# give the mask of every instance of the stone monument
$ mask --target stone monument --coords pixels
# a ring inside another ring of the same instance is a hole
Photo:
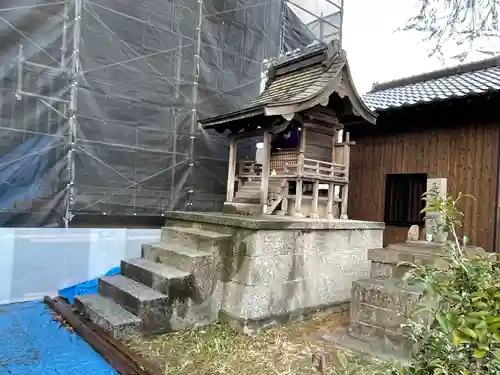
[[[425,219],[425,225],[426,241],[429,242],[443,243],[446,239],[448,234],[443,232],[439,227],[439,224],[442,219],[440,214],[437,212],[427,212]],[[434,195],[444,201],[447,197],[447,180],[444,178],[427,178],[427,192]]]

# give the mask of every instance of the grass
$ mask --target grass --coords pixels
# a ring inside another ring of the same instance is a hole
[[[176,375],[192,374],[203,375],[307,375],[318,374],[318,370],[313,363],[312,356],[319,353],[334,354],[328,358],[335,358],[336,348],[331,344],[321,339],[321,335],[347,323],[346,313],[323,313],[299,322],[292,323],[250,335],[244,335],[236,332],[227,325],[216,323],[199,329],[182,331],[151,337],[133,338],[127,345],[158,368],[161,374]]]

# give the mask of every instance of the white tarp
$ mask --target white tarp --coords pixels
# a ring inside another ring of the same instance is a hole
[[[0,255],[0,304],[43,298],[44,295],[56,296],[60,289],[101,276],[110,269],[119,265],[121,260],[140,256],[141,244],[156,242],[160,237],[160,229],[97,229],[75,228],[64,229],[56,228],[0,228],[0,241],[2,248]]]

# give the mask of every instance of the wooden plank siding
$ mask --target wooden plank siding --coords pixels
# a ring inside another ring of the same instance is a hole
[[[470,239],[472,244],[483,247],[488,250],[493,250],[494,212],[496,200],[499,126],[495,124],[488,125],[466,125],[455,127],[428,128],[424,131],[416,130],[378,134],[374,132],[368,135],[360,135],[353,139],[357,144],[351,149],[349,217],[353,219],[383,221],[384,215],[385,187],[386,175],[390,173],[427,173],[428,177],[447,178],[448,194],[455,196],[460,192],[471,194],[478,200],[467,202],[464,206],[465,219],[463,231]],[[408,227],[387,226],[384,235],[384,244],[406,241]]]

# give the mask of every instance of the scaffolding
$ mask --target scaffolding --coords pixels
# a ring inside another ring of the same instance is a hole
[[[84,214],[115,215],[162,215],[163,211],[176,209],[219,210],[225,198],[227,145],[224,137],[198,128],[198,118],[220,114],[239,108],[259,93],[264,63],[269,59],[299,49],[316,41],[341,38],[342,4],[327,0],[263,0],[4,0],[0,6],[0,30],[2,34],[0,80],[0,226],[69,226],[75,215]],[[243,152],[254,152],[250,144]]]

